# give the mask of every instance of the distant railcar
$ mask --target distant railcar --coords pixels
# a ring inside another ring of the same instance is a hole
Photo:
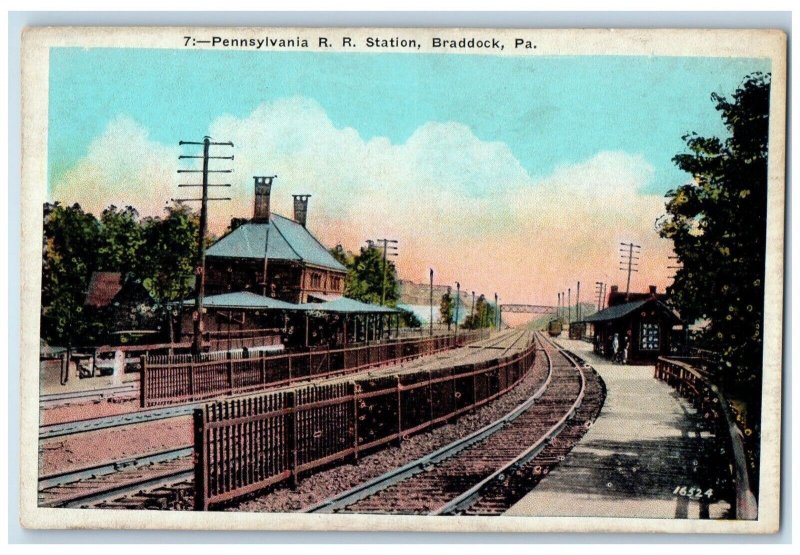
[[[547,330],[549,335],[552,337],[558,337],[562,333],[563,327],[563,321],[560,318],[549,321]]]

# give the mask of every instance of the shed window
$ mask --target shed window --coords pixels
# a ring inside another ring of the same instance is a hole
[[[645,351],[655,351],[659,350],[659,327],[658,323],[650,322],[641,322],[640,345],[640,350]]]

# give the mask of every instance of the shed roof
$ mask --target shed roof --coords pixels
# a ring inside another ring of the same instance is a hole
[[[670,309],[659,300],[652,298],[616,305],[595,313],[583,319],[582,322],[603,322],[616,320],[634,312],[648,303],[655,303],[658,308],[665,312],[676,321],[680,321],[680,318]]]
[[[262,296],[251,292],[244,291],[242,292],[234,292],[208,296],[204,298],[204,306],[210,308],[243,309],[254,309],[297,310],[298,305],[269,297]],[[188,299],[183,301],[184,306],[191,305],[195,303],[194,299]]]
[[[263,259],[265,255],[265,246],[268,259],[279,260],[298,261],[343,272],[347,271],[305,227],[294,221],[276,214],[270,214],[270,222],[246,222],[220,239],[208,249],[207,256],[212,257]]]
[[[93,272],[90,279],[85,301],[85,305],[101,308],[110,305],[114,298],[120,291],[123,285],[122,280],[122,274],[119,272]]]
[[[348,313],[395,313],[400,311],[393,308],[370,304],[343,297],[331,301],[316,303],[295,304],[268,297],[263,296],[247,291],[242,292],[234,292],[208,296],[204,298],[204,306],[208,308],[241,309],[285,310],[296,311],[310,311]],[[194,299],[187,299],[183,301],[183,306],[190,306],[194,304]]]
[[[388,307],[366,303],[344,297],[334,300],[321,303],[308,303],[297,305],[302,310],[345,313],[396,313],[401,311]]]

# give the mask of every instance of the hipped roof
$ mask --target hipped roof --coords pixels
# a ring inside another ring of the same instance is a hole
[[[302,262],[342,272],[347,271],[305,227],[294,221],[276,214],[271,214],[269,222],[246,222],[220,239],[208,249],[207,256],[211,257],[257,259],[264,260],[265,254],[269,260],[282,260]]]
[[[668,315],[677,322],[681,321],[679,317],[668,307],[654,298],[642,300],[616,305],[595,313],[581,320],[583,322],[591,323],[594,322],[604,322],[616,320],[626,316],[636,311],[648,303],[655,303],[660,310]]]

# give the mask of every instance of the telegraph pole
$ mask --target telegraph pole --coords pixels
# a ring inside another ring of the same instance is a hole
[[[459,323],[458,320],[459,316],[460,294],[460,283],[456,282],[457,287],[457,291],[455,311],[455,337],[457,340]]]
[[[472,291],[472,301],[471,314],[472,326],[476,326],[475,315],[475,291]]]
[[[434,272],[431,267],[429,274],[430,274],[430,327],[429,325],[430,331],[430,336],[433,337],[433,315],[434,311],[433,306],[433,280]]]
[[[201,198],[172,199],[181,202],[201,202],[198,249],[196,257],[195,302],[195,310],[193,316],[193,337],[192,350],[194,354],[198,354],[202,351],[203,311],[205,280],[205,260],[208,211],[208,201],[230,200],[230,197],[208,197],[208,187],[231,187],[230,183],[222,184],[210,184],[208,178],[210,173],[231,173],[232,169],[214,170],[209,169],[209,160],[214,159],[233,160],[235,156],[210,156],[210,146],[234,146],[232,142],[212,142],[210,137],[205,136],[203,142],[179,141],[179,146],[188,145],[203,145],[203,152],[202,156],[192,155],[180,155],[178,159],[202,159],[202,170],[179,169],[177,173],[202,173],[202,183],[179,184],[179,187],[202,187]]]
[[[385,306],[387,278],[387,256],[397,256],[398,242],[397,240],[389,239],[376,239],[376,243],[383,243],[383,277],[382,290],[381,305]],[[386,252],[392,250],[396,252]]]
[[[638,263],[639,257],[634,255],[640,254],[641,246],[630,243],[626,243],[622,242],[620,250],[621,256],[620,262],[621,266],[619,270],[626,271],[625,265],[627,264],[627,275],[626,296],[626,300],[629,300],[631,272],[638,272]]]
[[[495,309],[496,313],[495,317],[496,323],[495,322],[496,330],[500,330],[500,319],[499,300],[498,295],[495,291],[494,298],[495,296]]]
[[[576,304],[576,321],[580,321],[581,317],[580,310],[580,281],[577,282]]]
[[[570,325],[572,315],[571,310],[571,288],[568,288],[567,307],[568,310],[567,315],[567,323],[569,327],[569,323]]]

